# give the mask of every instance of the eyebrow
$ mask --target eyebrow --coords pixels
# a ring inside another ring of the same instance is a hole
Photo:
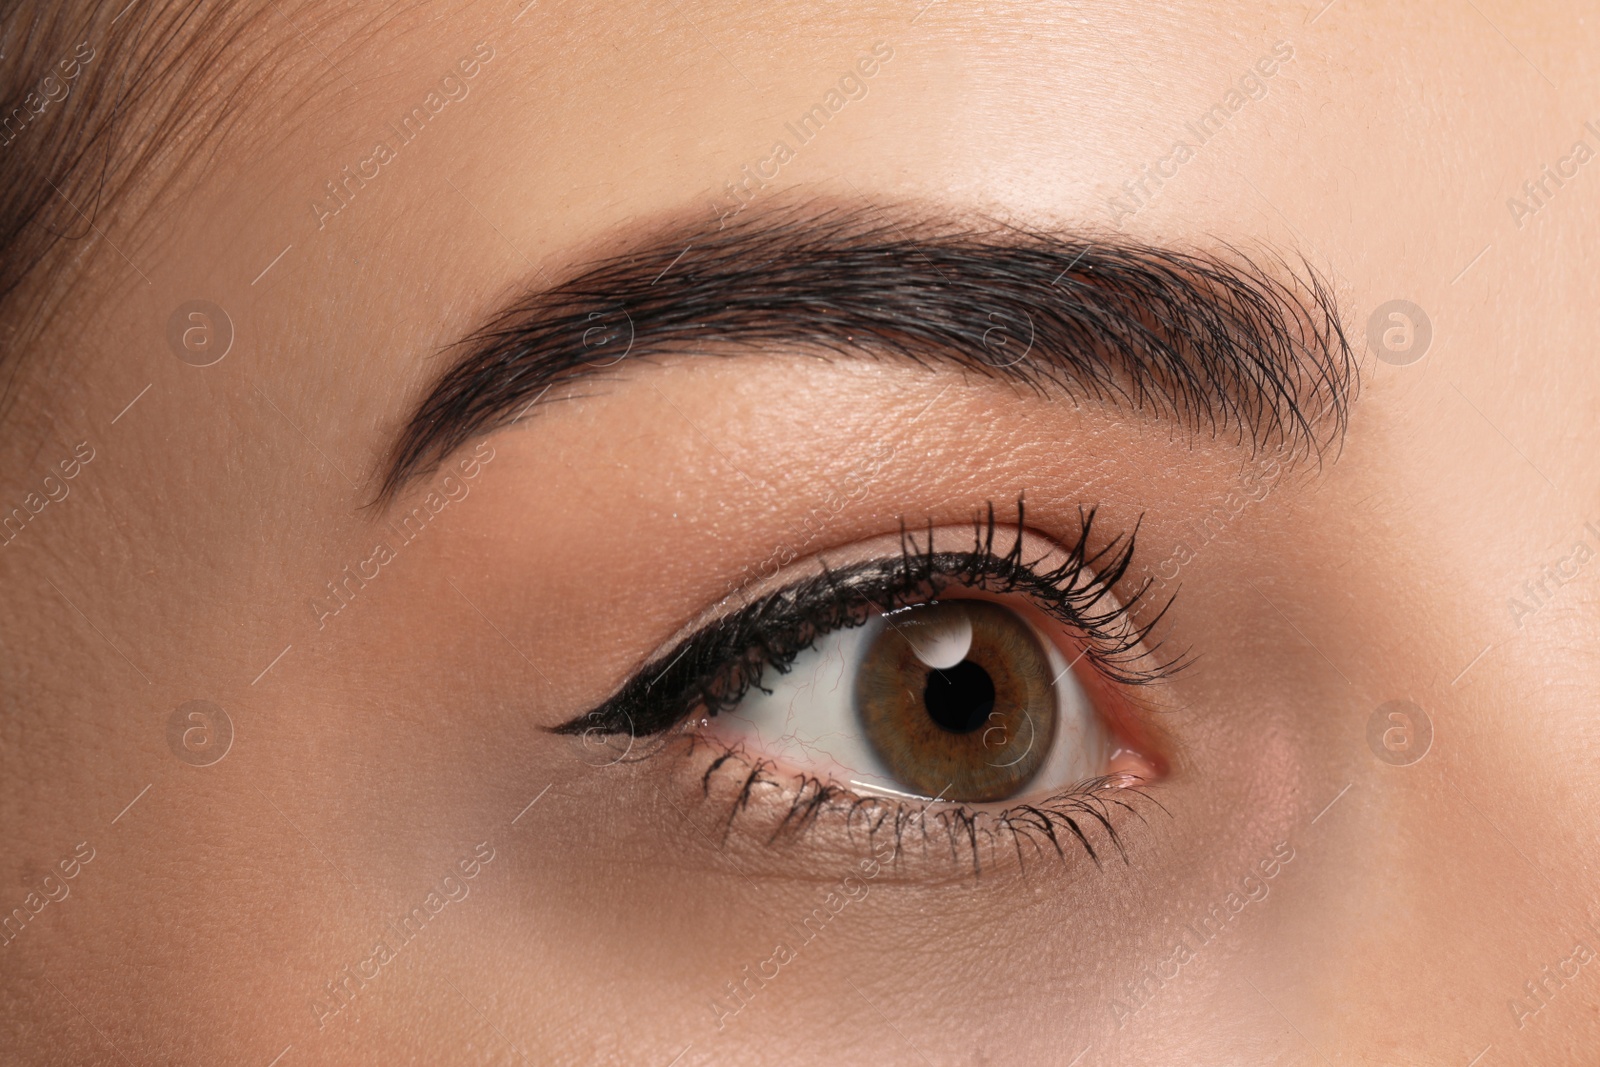
[[[377,502],[387,502],[466,443],[567,395],[551,387],[612,376],[632,362],[670,356],[801,353],[899,359],[924,367],[950,365],[1036,391],[1177,420],[1214,438],[1231,432],[1241,446],[1318,455],[1343,438],[1359,375],[1330,287],[1304,259],[1295,267],[1279,254],[1253,259],[1230,245],[1215,251],[1183,251],[1112,237],[988,223],[959,224],[908,208],[843,209],[802,206],[709,227],[682,222],[659,225],[621,251],[588,261],[560,282],[519,297],[445,352],[453,359],[406,420],[387,457]]]

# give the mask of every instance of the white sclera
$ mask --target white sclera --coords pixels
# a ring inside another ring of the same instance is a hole
[[[902,797],[916,797],[887,772],[861,728],[854,705],[855,676],[867,650],[886,626],[892,624],[910,635],[906,612],[875,617],[862,626],[824,635],[813,648],[800,654],[786,675],[769,668],[761,680],[771,693],[752,689],[738,706],[711,719],[708,730],[726,742],[743,745],[750,757],[773,759],[783,771],[829,779],[863,793],[877,792]],[[1050,796],[1103,773],[1110,756],[1109,733],[1059,649],[1042,634],[1038,636],[1053,676],[1057,718],[1052,748],[1035,777],[1020,790],[1016,799]],[[971,621],[962,619],[963,626],[922,627],[912,641],[920,659],[934,669],[949,669],[964,659],[972,641]]]

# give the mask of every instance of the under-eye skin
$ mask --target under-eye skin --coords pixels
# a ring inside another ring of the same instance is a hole
[[[1159,754],[1141,750],[1086,694],[1073,671],[1086,669],[1095,690],[1127,703],[1135,688],[1158,683],[1182,665],[1146,644],[1171,601],[1133,619],[1148,587],[1135,588],[1120,602],[1112,593],[1133,560],[1134,534],[1102,537],[1092,510],[1083,511],[1071,542],[1060,545],[1028,530],[1022,500],[1017,501],[1015,526],[1001,527],[991,504],[973,525],[971,547],[955,548],[948,531],[901,531],[897,552],[838,564],[819,557],[809,574],[730,609],[726,600],[705,624],[665,648],[601,704],[554,729],[593,740],[614,735],[636,753],[667,749],[710,753],[699,774],[700,792],[730,800],[726,828],[745,823],[771,841],[829,824],[853,837],[865,833],[877,854],[890,841],[896,856],[911,839],[928,845],[930,833],[948,833],[952,857],[980,866],[985,846],[1059,854],[1068,843],[1080,845],[1097,864],[1108,849],[1122,850],[1114,821],[1159,773]],[[855,737],[847,761],[801,767],[761,748],[740,706],[769,704],[805,656],[842,638],[857,647],[845,653],[835,700],[853,708]],[[634,748],[632,738],[657,737],[661,744]]]

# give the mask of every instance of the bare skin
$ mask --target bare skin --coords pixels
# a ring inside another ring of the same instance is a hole
[[[4,508],[65,485],[1,550],[3,913],[56,892],[0,949],[4,1041],[13,1062],[460,1063],[1578,1063],[1600,1032],[1596,737],[1600,466],[1591,309],[1600,235],[1595,166],[1576,158],[1600,39],[1575,8],[1405,11],[1347,0],[1328,9],[1036,5],[810,8],[457,5],[372,28],[296,14],[307,40],[275,94],[246,102],[234,134],[150,211],[107,209],[45,348],[29,353],[4,441]],[[799,554],[840,552],[913,523],[961,528],[982,505],[1028,498],[1030,529],[1066,541],[1082,505],[1139,534],[1139,566],[1181,588],[1163,637],[1196,661],[1149,694],[1151,746],[1164,771],[1097,865],[1079,850],[984,874],[927,860],[867,870],[870,847],[824,833],[770,847],[701,793],[698,752],[616,763],[554,728],[601,700],[844,484],[864,486]],[[1318,464],[949,370],[787,353],[620,363],[614,378],[464,448],[388,505],[367,508],[393,434],[443,365],[440,351],[516,292],[561,276],[658,218],[731,211],[724,189],[881,41],[893,54],[742,210],[818,197],[1206,250],[1231,245],[1306,260],[1330,279],[1362,370],[1347,436]],[[467,86],[340,205],[325,190],[448,74]],[[725,993],[849,874],[859,895],[742,1004]],[[177,359],[167,337],[173,309],[200,298],[223,308],[235,337],[219,363]],[[454,471],[448,504],[342,601],[327,591]],[[1432,337],[1414,361],[1403,337],[1369,347],[1368,321],[1393,299],[1423,309]],[[219,760],[206,737],[168,730],[176,708],[199,699],[225,711],[233,737]],[[1247,75],[1261,89],[1179,163],[1171,146]],[[442,906],[400,947],[394,923],[433,894]],[[1373,719],[1389,701],[1410,701],[1424,719]]]

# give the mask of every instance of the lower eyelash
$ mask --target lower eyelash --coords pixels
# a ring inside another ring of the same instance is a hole
[[[795,776],[779,772],[774,760],[750,758],[741,747],[730,746],[697,733],[685,733],[685,759],[701,746],[713,746],[717,754],[700,776],[701,797],[708,800],[718,779],[735,794],[722,825],[724,846],[739,817],[749,815],[760,791],[788,792],[787,809],[765,837],[768,847],[793,842],[825,821],[834,822],[852,844],[863,839],[873,857],[896,864],[920,841],[924,852],[941,835],[948,845],[951,866],[969,861],[975,879],[998,866],[998,855],[1015,856],[1017,869],[1025,871],[1029,863],[1052,855],[1064,862],[1070,849],[1081,849],[1099,869],[1105,857],[1113,853],[1125,863],[1128,859],[1116,821],[1125,816],[1146,819],[1134,802],[1146,802],[1165,814],[1167,810],[1137,784],[1101,777],[1050,797],[997,810],[975,809],[961,803],[911,802],[858,794],[834,782],[808,775]]]

